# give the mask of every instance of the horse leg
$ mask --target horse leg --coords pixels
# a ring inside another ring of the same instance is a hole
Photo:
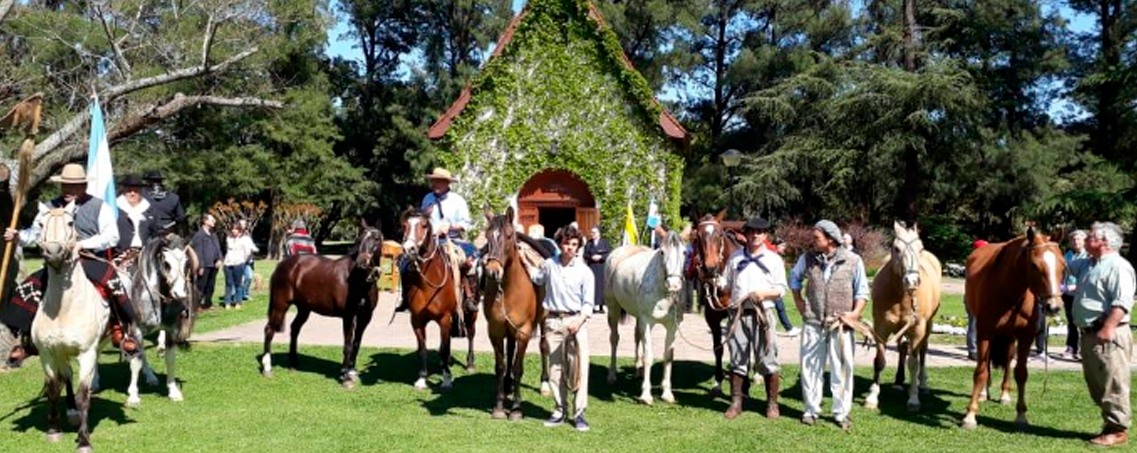
[[[50,359],[47,354],[42,353],[42,362],[45,375],[46,396],[48,400],[48,427],[45,438],[49,442],[58,442],[62,440],[62,433],[60,423],[60,411],[64,409],[60,405],[62,382],[54,367],[50,363]]]
[[[369,309],[364,309],[357,313],[354,332],[354,339],[352,345],[352,352],[348,367],[348,376],[353,382],[358,383],[359,381],[357,369],[357,360],[361,345],[363,335],[372,318],[373,312],[373,306]]]
[[[441,342],[439,351],[439,355],[443,378],[441,389],[446,392],[452,388],[452,377],[450,369],[451,358],[451,337],[452,317],[448,316],[443,316],[440,320],[440,330]]]
[[[928,335],[927,326],[931,323],[920,323],[913,328],[910,337],[912,348],[908,363],[909,373],[911,381],[908,386],[908,400],[906,404],[906,408],[908,412],[918,412],[921,406],[919,395],[920,378],[923,368],[922,358],[927,349]]]
[[[663,376],[661,384],[662,388],[661,400],[667,403],[675,403],[675,397],[672,391],[671,379],[674,351],[673,347],[676,336],[678,325],[671,323],[665,324],[666,332],[664,353]]]
[[[176,377],[176,348],[171,339],[171,344],[167,345],[165,356],[167,379],[168,398],[172,401],[177,402],[182,402],[184,398],[179,388]]]
[[[1029,427],[1029,422],[1027,418],[1026,387],[1029,373],[1026,358],[1030,352],[1031,344],[1030,337],[1020,338],[1018,342],[1018,354],[1019,360],[1016,361],[1014,373],[1017,387],[1018,387],[1018,399],[1016,407],[1017,414],[1016,421],[1016,426],[1019,431],[1026,431]]]
[[[476,320],[479,312],[475,309],[466,312],[466,315],[464,319],[466,326],[468,345],[468,350],[466,358],[466,372],[472,374],[475,370],[475,361],[474,346],[476,327]]]
[[[712,337],[713,352],[715,359],[714,377],[715,383],[711,390],[710,395],[712,399],[718,398],[722,396],[722,384],[724,379],[723,362],[723,348],[724,348],[722,335],[721,320],[716,316],[717,312],[704,307],[704,318],[711,333]]]
[[[637,317],[635,328],[635,336],[634,361],[636,368],[636,377],[639,378],[644,376],[644,355],[643,351],[644,339],[644,332],[645,326]]]
[[[351,367],[351,358],[353,354],[355,327],[355,313],[346,313],[342,322],[342,332],[344,341],[343,352],[343,357],[341,365],[341,372],[339,378],[342,386],[346,389],[350,390],[354,388],[355,384],[354,380],[351,375],[354,372]]]
[[[540,335],[539,346],[542,366],[541,375],[541,381],[540,394],[543,396],[551,396],[552,392],[549,375],[550,373],[550,363],[549,359],[551,352],[547,337],[547,330],[543,322],[540,322]]]
[[[873,378],[869,393],[865,399],[864,407],[870,409],[876,409],[879,405],[880,386],[879,385],[881,373],[886,366],[886,357],[883,349],[878,349],[873,363],[874,367]]]
[[[989,377],[989,364],[990,348],[991,344],[989,339],[979,339],[977,346],[978,354],[976,364],[976,369],[973,376],[973,385],[972,394],[964,417],[961,423],[961,428],[969,430],[973,430],[977,428],[977,423],[976,416],[978,411],[980,394],[981,390],[986,387]]]
[[[261,358],[262,370],[262,375],[267,378],[272,378],[271,348],[274,335],[278,330],[282,330],[284,319],[287,312],[287,304],[283,304],[283,308],[278,307],[276,301],[279,299],[275,290],[270,301],[270,308],[268,317],[268,321],[264,329],[264,347],[263,354]]]
[[[653,363],[652,326],[648,320],[644,319],[640,322],[637,322],[637,326],[642,325],[644,326],[642,333],[643,357],[643,378],[639,400],[646,405],[650,405],[653,403],[651,377],[651,368]]]
[[[126,407],[136,407],[140,406],[141,402],[139,394],[138,383],[139,377],[144,367],[145,350],[141,341],[139,344],[140,353],[129,360],[130,364],[131,377],[128,389],[128,398],[126,402]]]
[[[1002,405],[1007,405],[1011,404],[1011,375],[1013,371],[1011,368],[1011,360],[1008,358],[1001,386],[1001,391],[999,403]],[[1021,355],[1017,357],[1022,357],[1024,362],[1029,355]],[[1011,352],[1006,352],[1009,357]],[[1029,348],[1026,353],[1029,354]],[[1031,343],[1029,340],[1027,343]]]
[[[414,323],[413,328],[417,343],[417,350],[421,363],[421,367],[418,379],[415,381],[414,386],[416,390],[423,390],[427,389],[427,383],[426,379],[429,374],[427,362],[427,353],[425,335],[425,325]]]
[[[290,365],[294,371],[299,368],[299,362],[297,350],[298,346],[298,338],[302,328],[310,316],[310,310],[298,310],[297,313],[290,326],[290,335],[289,358]]]
[[[495,403],[491,414],[493,419],[506,419],[506,414],[504,406],[506,370],[504,338],[499,338],[491,336],[490,340],[494,350],[495,364],[496,390]]]
[[[523,416],[522,411],[521,385],[524,369],[525,353],[527,349],[528,338],[521,338],[516,340],[515,345],[515,352],[512,365],[513,391],[514,392],[512,406],[509,416],[510,420],[517,421],[521,420]]]
[[[505,351],[503,366],[504,374],[504,381],[503,392],[507,395],[512,393],[513,389],[521,384],[512,373],[512,364],[517,353],[516,344],[516,339],[511,336],[504,337]]]
[[[98,351],[97,347],[93,347],[79,355],[79,386],[76,401],[78,408],[80,419],[78,437],[78,453],[92,452],[88,427],[88,418],[92,395],[91,388],[91,384],[94,377],[98,356]]]
[[[618,326],[620,315],[620,311],[618,307],[614,306],[610,306],[611,308],[608,313],[608,324],[610,331],[609,339],[610,341],[610,365],[608,371],[607,381],[609,385],[615,385],[618,379],[617,372],[617,349],[619,342],[619,335]]]
[[[907,361],[911,345],[911,344],[906,338],[902,338],[897,346],[898,355],[897,372],[893,386],[895,390],[903,391],[906,380],[906,368],[908,365]]]

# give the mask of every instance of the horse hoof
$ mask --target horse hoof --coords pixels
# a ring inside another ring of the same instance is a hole
[[[414,388],[417,390],[426,390],[428,387],[425,378],[419,378],[414,384]]]
[[[1021,415],[1017,417],[1015,424],[1017,431],[1021,433],[1029,431],[1029,422],[1025,415]]]
[[[915,403],[910,402],[906,404],[906,409],[908,413],[916,413],[920,412],[921,408],[921,404],[919,402],[915,402]]]
[[[1012,397],[1008,394],[1004,394],[1000,399],[999,401],[1000,405],[1010,405],[1012,401]]]
[[[645,405],[649,406],[653,404],[654,400],[652,396],[648,395],[646,396],[642,396],[637,400],[640,402]]]
[[[264,378],[271,379],[274,377],[274,373],[270,370],[267,370],[262,372],[262,375]]]
[[[184,396],[179,392],[171,392],[168,396],[169,399],[173,402],[183,402],[184,400]]]
[[[130,396],[126,402],[126,406],[132,408],[136,408],[140,407],[141,403],[140,398],[136,395]]]
[[[540,389],[540,395],[547,397],[552,395],[551,386],[548,381],[542,381]]]
[[[668,392],[661,395],[661,401],[662,401],[669,404],[674,404],[676,401],[675,396],[671,393]]]
[[[491,415],[492,419],[498,420],[502,420],[507,418],[507,415],[504,409],[494,409]]]
[[[709,393],[710,398],[715,399],[717,399],[723,396],[721,386],[716,385],[715,387],[712,387]]]
[[[863,406],[867,409],[878,409],[878,401],[874,400],[866,400]]]
[[[47,442],[56,443],[60,442],[62,439],[62,433],[57,431],[50,431],[46,434],[45,438]]]
[[[356,386],[355,381],[350,379],[346,380],[341,383],[342,388],[346,390],[354,390]]]
[[[618,380],[616,375],[610,373],[607,378],[607,383],[610,385],[614,385],[616,384]]]
[[[514,422],[523,420],[523,415],[520,409],[514,409],[516,410],[512,410],[509,414],[509,420]]]
[[[467,365],[465,369],[467,374],[471,374],[475,373],[476,369],[475,369],[474,365]]]
[[[80,423],[80,415],[79,411],[75,410],[67,410],[67,417],[68,421],[71,426],[78,426]]]
[[[974,416],[965,417],[961,423],[961,428],[965,430],[971,431],[977,429],[977,423]]]
[[[81,446],[83,447],[78,447],[76,451],[78,453],[93,453],[93,448],[90,446]]]

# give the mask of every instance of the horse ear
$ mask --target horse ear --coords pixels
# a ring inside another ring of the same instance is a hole
[[[362,229],[366,230],[370,228],[370,226],[365,218],[366,217],[361,216],[360,219],[360,224]]]
[[[515,217],[515,213],[513,207],[510,205],[507,209],[505,214],[510,224],[511,223],[512,223]]]
[[[1031,226],[1028,226],[1027,235],[1027,242],[1032,244],[1035,240],[1037,235],[1036,233],[1033,225],[1029,225]]]
[[[897,236],[899,236],[902,231],[906,230],[905,222],[901,220],[896,220],[898,221],[894,221],[894,230]]]
[[[714,216],[716,221],[721,223],[725,217],[728,210],[724,209]]]
[[[488,222],[492,222],[494,215],[494,213],[488,204],[483,206],[483,214],[487,221]]]

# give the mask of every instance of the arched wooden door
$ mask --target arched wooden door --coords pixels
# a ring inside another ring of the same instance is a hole
[[[599,212],[594,198],[586,183],[569,171],[562,170],[546,169],[532,176],[520,189],[518,196],[519,219],[526,232],[532,224],[540,224],[544,227],[546,236],[552,237],[557,229],[575,221],[585,234],[594,226],[599,224]]]

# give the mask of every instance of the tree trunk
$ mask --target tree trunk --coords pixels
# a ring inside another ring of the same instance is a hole
[[[906,71],[915,72],[918,68],[918,61],[917,56],[920,44],[920,39],[916,17],[916,0],[904,0],[904,18],[903,29],[904,51],[904,66]]]
[[[905,148],[903,153],[904,169],[904,178],[894,209],[895,217],[913,225],[918,219],[918,201],[920,194],[922,171],[918,147],[910,142]],[[904,21],[903,26],[904,48],[904,60],[905,70],[909,72],[916,72],[918,68],[918,54],[920,43],[916,13],[915,0],[904,0]]]
[[[1107,77],[1099,83],[1097,94],[1098,99],[1096,136],[1094,142],[1097,154],[1108,159],[1116,159],[1123,156],[1118,156],[1117,142],[1122,134],[1121,117],[1125,109],[1121,99],[1121,82],[1113,77]],[[1101,54],[1100,72],[1120,70],[1122,48],[1125,37],[1118,36],[1119,28],[1118,24],[1122,10],[1122,0],[1100,0],[1100,23],[1099,42]]]

